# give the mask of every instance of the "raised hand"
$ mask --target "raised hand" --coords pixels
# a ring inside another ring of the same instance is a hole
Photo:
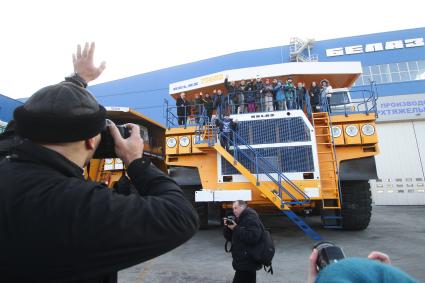
[[[104,60],[97,68],[93,63],[93,59],[95,48],[95,43],[93,41],[90,45],[86,42],[83,51],[80,45],[77,46],[77,53],[72,55],[73,59],[74,71],[88,83],[89,82],[94,80],[99,77],[106,67],[106,63]]]

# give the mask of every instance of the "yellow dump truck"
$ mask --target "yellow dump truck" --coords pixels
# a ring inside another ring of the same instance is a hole
[[[170,84],[170,95],[176,100],[185,92],[185,103],[178,106],[173,102],[166,106],[165,160],[170,174],[187,192],[195,202],[203,225],[208,225],[208,204],[219,204],[224,210],[234,200],[245,200],[257,210],[285,214],[314,239],[321,238],[298,215],[303,214],[321,214],[323,227],[359,230],[367,228],[371,215],[371,195],[368,180],[376,178],[375,156],[379,151],[375,122],[376,118],[376,90],[373,86],[350,95],[348,90],[362,72],[360,62],[302,62],[229,70]],[[334,89],[330,101],[323,96],[319,106],[311,107],[312,97],[307,95],[301,106],[295,107],[285,103],[283,110],[265,111],[263,99],[266,95],[254,87],[246,88],[254,81],[265,84],[265,79],[281,81],[283,86],[290,76],[296,86],[299,81],[309,88],[313,81],[319,83],[325,78]],[[221,89],[220,103],[215,103],[213,117],[208,111],[206,94],[212,95]],[[233,98],[239,96],[246,103],[250,96],[254,92],[256,107],[247,107]],[[223,119],[230,119],[238,126],[224,133],[222,127]],[[228,85],[244,86],[244,91],[238,91],[224,85],[225,78]],[[350,99],[353,94],[358,100]]]
[[[321,215],[323,227],[358,230],[367,228],[371,215],[371,196],[368,180],[376,178],[375,156],[379,151],[375,122],[376,116],[376,90],[372,87],[350,94],[349,89],[362,71],[360,62],[307,62],[280,64],[241,69],[229,70],[170,84],[169,91],[172,98],[176,100],[185,92],[184,104],[173,102],[166,105],[166,127],[128,108],[108,108],[108,118],[119,124],[131,122],[141,125],[141,133],[145,143],[145,155],[150,157],[157,166],[168,173],[183,189],[196,208],[204,228],[208,223],[208,207],[219,208],[224,214],[234,200],[245,200],[258,211],[286,215],[307,234],[314,239],[320,239],[319,235],[304,222],[300,215]],[[282,81],[281,89],[285,92],[284,84],[290,76],[295,84],[302,82],[308,89],[313,80],[319,84],[325,78],[333,88],[330,101],[323,97],[318,106],[312,105],[313,98],[308,93],[301,105],[295,104],[296,90],[293,101],[287,97],[282,109],[270,111],[275,105],[264,107],[265,93],[249,85],[248,79],[264,83],[266,79]],[[126,171],[119,159],[92,160],[86,172],[91,179],[106,182],[111,188]],[[220,106],[206,98],[207,94],[212,96],[220,90],[222,94]],[[236,126],[225,132],[222,126],[230,118]],[[229,85],[239,86],[245,83],[244,91],[232,90]],[[250,96],[254,98],[255,107],[246,105]],[[233,98],[238,97],[245,101],[238,105]],[[210,107],[215,107],[212,117]]]

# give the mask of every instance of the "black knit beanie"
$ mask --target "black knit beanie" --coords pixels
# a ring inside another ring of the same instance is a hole
[[[60,83],[42,88],[30,97],[23,106],[16,108],[14,112],[14,119],[16,122],[16,129],[18,134],[35,142],[56,143],[70,142],[88,139],[95,136],[105,128],[106,118],[106,109],[98,103],[92,94],[85,89],[69,82],[62,82]]]

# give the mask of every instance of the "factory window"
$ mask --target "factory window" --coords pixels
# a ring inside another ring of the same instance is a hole
[[[382,84],[396,82],[401,82],[419,80],[425,80],[425,60],[420,60],[418,61],[413,61],[394,63],[377,65],[367,66],[362,66],[363,73],[356,81],[354,85],[356,86],[369,85],[371,80],[376,82],[378,84]]]

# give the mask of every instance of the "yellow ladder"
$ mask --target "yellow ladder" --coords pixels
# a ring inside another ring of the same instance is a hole
[[[341,207],[338,185],[337,163],[335,157],[335,153],[330,124],[330,118],[327,112],[317,112],[313,114],[313,123],[315,128],[315,132],[318,155],[320,172],[321,189],[323,209],[340,209]]]

